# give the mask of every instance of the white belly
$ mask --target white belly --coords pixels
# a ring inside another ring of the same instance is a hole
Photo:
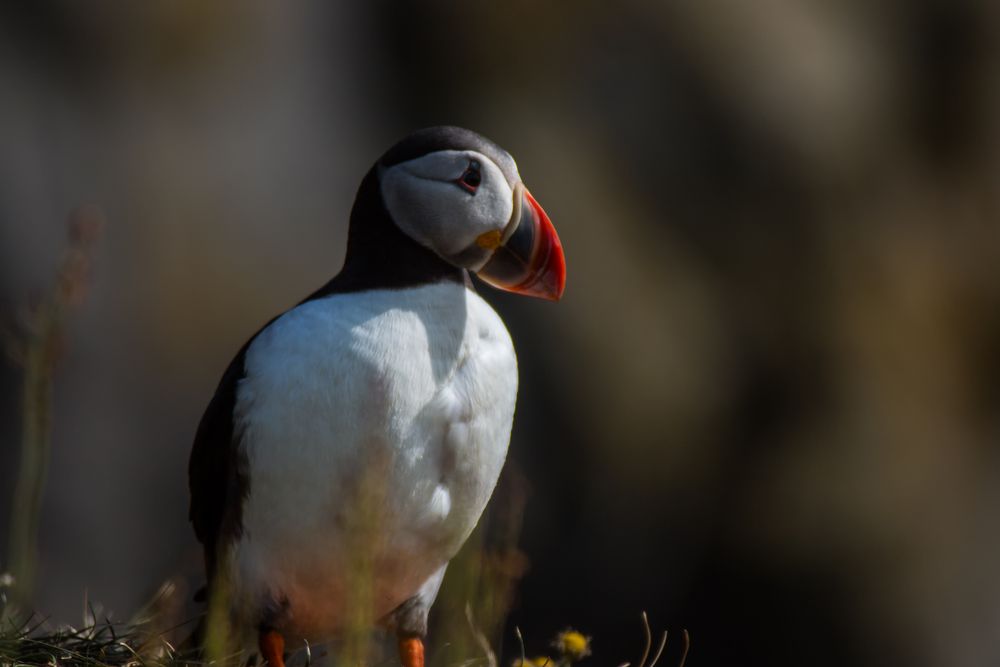
[[[337,295],[303,304],[282,316],[258,336],[246,354],[246,375],[238,389],[237,416],[249,465],[249,494],[243,509],[243,534],[231,551],[234,601],[252,624],[264,606],[281,605],[291,624],[287,631],[315,640],[331,636],[344,621],[345,608],[368,603],[374,621],[409,598],[454,555],[475,526],[493,490],[507,452],[517,388],[516,360],[510,338],[499,317],[479,296],[459,284],[442,283],[413,289]]]

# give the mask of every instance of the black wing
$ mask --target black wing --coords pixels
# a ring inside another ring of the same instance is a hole
[[[247,474],[245,455],[239,447],[240,434],[234,418],[234,413],[239,385],[245,374],[245,354],[256,335],[241,348],[226,370],[198,426],[188,466],[190,498],[189,518],[193,524],[197,538],[204,546],[207,578],[210,584],[213,580],[218,549],[238,537],[242,529],[242,506],[249,492],[249,479]]]
[[[204,546],[206,569],[209,585],[213,581],[219,548],[227,545],[242,533],[242,507],[250,491],[246,457],[240,446],[241,434],[234,419],[234,414],[240,381],[244,378],[246,352],[259,334],[278,319],[279,315],[268,322],[245,343],[224,373],[214,394],[201,419],[195,437],[188,467],[190,498],[189,519],[193,524],[197,538]],[[364,282],[355,281],[341,273],[297,305],[338,293],[356,291],[368,287]]]

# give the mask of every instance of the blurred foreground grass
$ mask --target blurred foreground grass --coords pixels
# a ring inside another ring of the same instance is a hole
[[[19,614],[10,614],[0,630],[0,666],[125,667],[173,667],[201,665],[235,666],[247,664],[250,656],[240,650],[206,660],[198,650],[169,638],[189,635],[199,619],[195,618],[171,625],[179,608],[178,587],[168,582],[158,592],[154,599],[128,622],[114,622],[94,606],[86,605],[83,622],[79,628],[67,626],[52,628],[48,622],[31,614],[14,623]],[[430,642],[448,646],[478,646],[479,651],[463,654],[456,650],[432,654],[428,662],[431,667],[471,667],[475,665],[499,667],[497,656],[478,627],[473,624],[470,612],[467,627],[448,628]],[[503,663],[512,667],[570,667],[590,655],[591,638],[567,627],[548,644],[552,655],[531,653],[537,657],[529,658],[520,631],[515,629],[520,656]],[[343,652],[323,646],[306,647],[290,652],[288,665],[311,665],[314,660],[327,664],[324,658],[333,655],[333,664],[356,665],[397,665],[395,656],[378,658],[372,653],[360,659],[346,659]],[[641,619],[646,643],[635,667],[655,667],[663,653],[668,637],[665,631],[655,645],[647,618],[644,612]],[[0,602],[7,613],[10,576],[0,582]],[[689,636],[686,630],[682,634],[683,645],[678,667],[684,667],[689,647]],[[618,667],[632,667],[630,662],[622,662]]]
[[[14,330],[4,330],[4,347],[9,359],[22,369],[21,410],[22,417],[20,458],[11,511],[7,561],[8,572],[18,584],[13,593],[25,601],[31,599],[34,586],[37,534],[51,445],[51,423],[54,370],[62,354],[65,343],[65,328],[68,314],[83,303],[87,294],[93,248],[104,225],[103,213],[92,207],[79,207],[70,214],[68,221],[69,246],[63,255],[54,284],[48,292],[20,312]],[[0,618],[6,619],[6,611]]]
[[[59,665],[78,667],[108,667],[150,665],[244,665],[250,657],[231,642],[228,626],[219,631],[215,622],[226,617],[208,612],[206,650],[194,648],[190,638],[206,613],[190,615],[188,587],[179,580],[165,582],[150,602],[126,622],[113,621],[101,608],[85,601],[81,626],[53,625],[48,618],[31,610],[36,572],[38,527],[50,455],[54,373],[65,347],[68,315],[83,303],[88,290],[93,251],[105,222],[101,213],[92,207],[74,209],[68,220],[69,242],[51,289],[21,312],[14,329],[5,331],[3,343],[8,356],[22,371],[21,405],[22,427],[19,469],[14,486],[7,559],[0,569],[0,666]],[[494,499],[476,530],[451,563],[432,616],[428,662],[433,667],[499,667],[502,659],[494,648],[501,645],[504,625],[513,602],[515,586],[527,569],[527,558],[517,547],[526,498],[525,483],[516,473],[508,476],[508,492]],[[396,665],[395,652],[378,651],[383,632],[374,630],[369,612],[373,573],[369,557],[359,551],[350,606],[354,611],[350,625],[338,640],[322,646],[289,647],[290,664],[308,664],[331,656],[338,665]],[[530,660],[520,631],[516,631],[520,656],[503,662],[514,667],[568,667],[590,655],[590,638],[568,627],[547,645],[553,656],[535,654]],[[664,632],[655,650],[646,614],[641,615],[646,643],[637,667],[655,667],[668,638]],[[688,637],[685,630],[682,667],[687,653]]]

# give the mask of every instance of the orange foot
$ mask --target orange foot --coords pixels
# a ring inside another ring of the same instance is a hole
[[[284,652],[285,642],[283,636],[278,632],[274,630],[264,630],[262,629],[259,634],[259,646],[260,652],[269,667],[285,667],[283,656]]]
[[[402,667],[424,667],[424,647],[421,638],[417,637],[406,637],[399,639],[398,646]]]

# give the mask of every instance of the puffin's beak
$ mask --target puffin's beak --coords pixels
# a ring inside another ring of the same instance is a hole
[[[566,272],[565,261],[560,240],[547,214],[521,183],[515,189],[515,209],[493,255],[477,273],[479,277],[492,286],[503,290],[555,301],[561,297],[565,286]]]

